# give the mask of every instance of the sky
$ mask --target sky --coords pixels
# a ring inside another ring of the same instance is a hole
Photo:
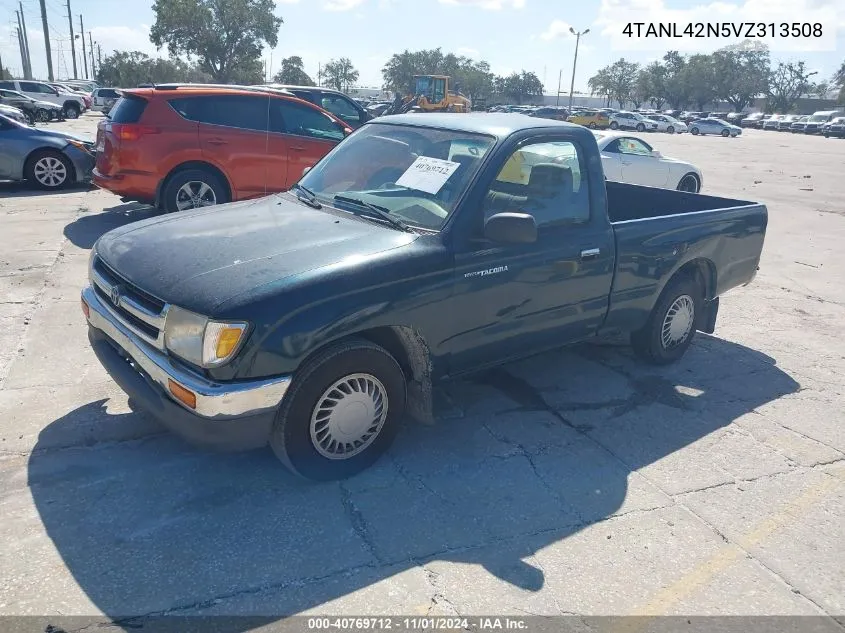
[[[569,90],[576,39],[568,30],[590,31],[580,37],[575,81],[575,91],[586,89],[586,82],[596,71],[622,57],[645,64],[660,58],[666,50],[677,49],[687,53],[706,52],[740,41],[741,37],[680,38],[626,37],[622,32],[627,22],[641,22],[643,35],[649,23],[676,23],[679,33],[688,22],[820,23],[822,36],[768,39],[774,60],[803,60],[825,80],[845,61],[845,0],[555,0],[276,0],[276,13],[284,19],[276,49],[263,53],[269,68],[276,73],[283,57],[298,55],[303,58],[306,71],[315,78],[319,65],[342,56],[349,57],[360,73],[360,87],[381,87],[381,69],[392,53],[433,47],[489,62],[494,73],[503,75],[522,70],[532,71],[545,83],[547,95]],[[167,56],[149,43],[148,32],[154,20],[150,0],[70,0],[76,34],[79,30],[79,13],[104,57],[113,50],[138,50],[149,54]],[[45,0],[56,77],[72,77],[66,0]],[[4,65],[19,70],[22,65],[15,32],[17,0],[0,0],[0,53]],[[46,59],[39,0],[22,0],[35,76],[46,78]]]

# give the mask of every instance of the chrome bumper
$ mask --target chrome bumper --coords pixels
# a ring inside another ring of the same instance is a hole
[[[235,418],[269,411],[279,406],[291,382],[291,376],[285,376],[235,383],[222,383],[214,382],[174,364],[165,353],[153,347],[128,330],[99,298],[90,285],[82,291],[82,298],[89,307],[88,321],[91,326],[101,331],[127,354],[139,369],[154,382],[170,400],[184,409],[201,417],[211,419]],[[196,394],[196,407],[192,409],[177,399],[171,397],[167,380],[171,380]]]

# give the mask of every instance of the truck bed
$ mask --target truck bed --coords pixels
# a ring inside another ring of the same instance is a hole
[[[750,282],[756,274],[762,250],[767,223],[767,211],[764,205],[746,201],[607,181],[607,199],[608,213],[615,235],[617,267],[612,286],[608,314],[605,324],[607,328],[632,329],[644,324],[664,284],[680,266],[692,262],[704,271],[708,278],[707,299],[713,299],[730,289]]]

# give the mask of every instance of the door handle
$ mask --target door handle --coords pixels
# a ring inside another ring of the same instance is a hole
[[[219,138],[212,138],[207,140],[208,143],[212,145],[223,145],[228,144],[226,143],[228,142],[223,139]]]
[[[621,163],[623,165],[631,165],[631,162],[629,161],[622,160]]]
[[[600,254],[600,248],[592,248],[590,249],[581,250],[580,257],[582,260],[587,259],[592,259],[597,258]]]

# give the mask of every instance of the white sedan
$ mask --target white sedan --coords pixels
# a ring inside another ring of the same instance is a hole
[[[658,123],[657,131],[662,132],[666,132],[670,134],[686,132],[688,131],[688,127],[685,123],[667,115],[661,114],[649,114],[648,118]]]
[[[700,170],[690,163],[664,156],[639,137],[624,133],[603,132],[594,132],[601,153],[603,169],[608,180],[655,187],[675,189],[693,193],[699,193],[703,182]]]

